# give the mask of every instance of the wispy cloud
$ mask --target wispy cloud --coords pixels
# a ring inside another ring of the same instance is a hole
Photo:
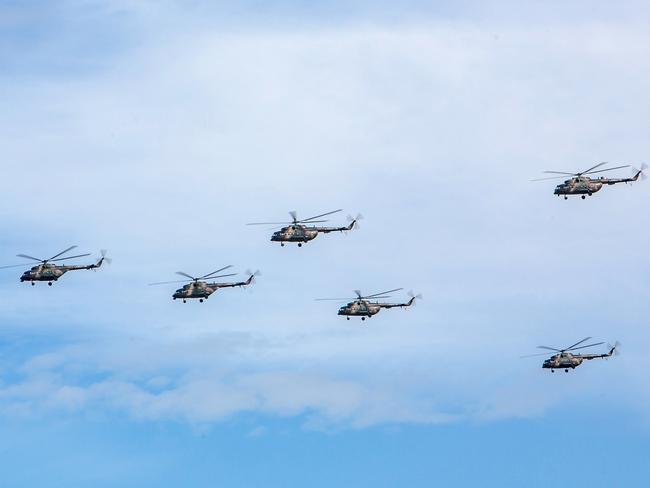
[[[645,154],[649,35],[645,28],[601,18],[517,27],[517,23],[444,19],[276,29],[257,25],[215,30],[190,14],[173,32],[161,29],[175,18],[177,7],[144,5],[131,19],[134,36],[117,50],[84,52],[94,65],[83,72],[48,70],[18,85],[12,77],[0,79],[7,100],[0,118],[0,147],[7,166],[0,201],[6,228],[1,249],[6,261],[18,252],[47,253],[77,242],[90,251],[108,246],[116,263],[99,273],[67,276],[53,288],[20,289],[11,271],[4,272],[2,322],[8,339],[49,334],[57,338],[52,345],[6,347],[13,360],[3,363],[0,409],[7,415],[106,410],[149,420],[174,419],[197,423],[217,422],[241,412],[310,417],[309,426],[363,426],[386,422],[440,422],[538,415],[564,402],[600,395],[606,380],[608,400],[645,411],[648,395],[636,372],[648,366],[644,355],[647,267],[642,260],[646,232],[639,223],[648,194],[644,186],[607,189],[587,202],[557,202],[549,185],[527,182],[545,169],[577,170],[602,159],[637,163]],[[244,228],[246,221],[281,218],[289,209],[316,213],[339,207],[366,214],[365,228],[349,236],[327,236],[299,250],[271,247],[265,230]],[[250,292],[223,292],[202,306],[170,303],[170,289],[143,286],[181,269],[195,273],[229,263],[262,268],[265,274]],[[517,358],[540,343],[562,344],[589,335],[629,344],[623,357],[609,363],[586,366],[562,380],[541,375],[538,363]],[[334,308],[311,300],[360,288],[370,290],[412,286],[427,298],[415,311],[387,311],[363,325],[337,321]],[[111,6],[111,27],[130,3]],[[73,60],[77,51],[61,45],[54,51]],[[31,60],[51,54],[47,47],[37,47]]]

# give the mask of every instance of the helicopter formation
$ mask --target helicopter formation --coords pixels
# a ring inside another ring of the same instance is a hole
[[[210,281],[237,275],[234,273],[220,274],[234,266],[228,265],[207,274],[197,277],[182,271],[175,272],[186,279],[149,283],[150,286],[183,283],[182,287],[175,290],[171,300],[182,300],[183,303],[195,299],[202,303],[218,290],[224,288],[246,287],[254,283],[256,277],[261,275],[259,270],[246,272],[247,277],[244,281],[224,282]],[[282,229],[272,234],[271,242],[280,242],[282,247],[288,242],[297,243],[298,247],[314,239],[321,233],[342,232],[350,231],[359,226],[357,222],[363,218],[360,213],[355,217],[348,216],[349,225],[334,227],[315,226],[311,224],[328,222],[321,218],[343,211],[338,209],[304,219],[298,219],[295,211],[288,212],[293,219],[289,222],[255,222],[246,225],[283,225]],[[68,271],[77,270],[95,270],[101,267],[104,262],[110,262],[105,250],[101,250],[101,256],[96,263],[87,265],[60,265],[56,262],[89,256],[89,253],[63,257],[62,256],[78,246],[71,246],[50,258],[42,259],[23,254],[16,256],[36,261],[40,263],[23,273],[20,282],[30,281],[33,287],[37,281],[46,281],[50,286]],[[363,319],[376,315],[382,308],[406,308],[412,306],[415,300],[423,296],[410,293],[410,300],[403,303],[383,303],[375,300],[388,297],[387,293],[403,290],[398,288],[377,294],[362,296],[359,290],[355,290],[356,298],[338,311],[338,315],[344,315],[349,320],[351,316],[359,316]],[[0,269],[19,267],[24,265],[1,266]]]
[[[246,224],[250,226],[263,225],[281,225],[279,230],[273,229],[270,242],[279,242],[282,247],[287,243],[296,243],[298,247],[313,240],[320,234],[326,234],[334,232],[347,232],[359,227],[357,222],[363,218],[360,213],[355,217],[348,216],[348,225],[333,227],[313,225],[328,222],[322,218],[341,212],[342,208],[299,220],[295,211],[289,212],[292,220],[280,222],[254,222]],[[201,303],[208,299],[212,294],[223,288],[245,287],[254,283],[259,271],[246,271],[247,278],[241,281],[225,282],[211,281],[237,275],[237,273],[220,274],[234,266],[227,265],[212,272],[196,277],[182,271],[175,272],[186,279],[149,283],[149,286],[185,283],[172,294],[172,300],[182,300],[183,304],[190,300],[196,299]],[[579,195],[583,199],[599,191],[603,186],[635,182],[640,178],[644,179],[645,164],[635,171],[632,177],[624,178],[592,178],[588,175],[625,168],[630,165],[623,165],[610,168],[598,169],[608,163],[600,163],[584,171],[576,173],[550,171],[543,172],[562,175],[532,180],[539,181],[560,178],[571,177],[555,187],[554,194],[567,198],[571,195]],[[72,256],[63,256],[78,246],[71,246],[47,259],[41,259],[25,254],[20,254],[16,256],[38,262],[20,276],[20,282],[30,282],[33,287],[37,281],[47,282],[50,286],[68,272],[78,270],[98,270],[104,262],[110,263],[105,250],[101,250],[99,259],[94,263],[83,265],[56,264],[62,261],[86,257],[91,253],[80,254]],[[360,290],[354,290],[355,296],[346,298],[317,298],[316,301],[337,301],[346,303],[338,308],[337,316],[345,316],[348,321],[353,317],[359,317],[363,321],[376,315],[383,309],[399,308],[406,309],[412,307],[423,296],[409,291],[407,301],[391,303],[379,300],[391,298],[391,294],[404,289],[396,288],[363,296]],[[592,338],[588,337],[564,349],[559,349],[546,346],[537,346],[555,353],[543,362],[542,368],[549,369],[553,372],[557,369],[573,370],[585,361],[602,358],[607,359],[617,352],[618,342],[605,353],[597,354],[574,353],[574,351],[605,344],[600,342],[585,345],[581,344]],[[0,267],[2,269],[25,267],[21,264]],[[531,357],[549,354],[543,353],[521,357]]]

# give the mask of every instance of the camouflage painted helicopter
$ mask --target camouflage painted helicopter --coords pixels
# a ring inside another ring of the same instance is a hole
[[[326,227],[310,225],[311,224],[326,222],[328,220],[316,220],[343,210],[340,209],[329,212],[305,219],[297,219],[297,215],[295,211],[289,212],[293,220],[289,222],[261,222],[249,223],[245,225],[284,225],[281,229],[272,234],[271,241],[280,243],[282,247],[287,242],[296,242],[299,247],[308,242],[316,238],[319,233],[341,232],[350,231],[356,226],[358,227],[357,222],[363,218],[360,214],[355,218],[348,216],[349,225],[341,227]]]
[[[106,250],[101,250],[101,256],[95,264],[83,265],[58,265],[52,263],[65,260],[89,256],[91,253],[87,253],[73,256],[60,257],[78,246],[72,246],[48,259],[41,259],[23,254],[18,254],[17,257],[21,257],[39,262],[39,263],[23,273],[19,280],[22,282],[30,281],[33,287],[36,281],[46,281],[50,286],[62,276],[69,271],[78,270],[94,270],[101,267],[104,262],[110,262],[110,259],[106,257]],[[24,267],[24,264],[0,267],[0,269],[4,269],[18,267]]]
[[[645,179],[644,170],[647,166],[643,164],[640,169],[634,169],[634,176],[626,178],[603,178],[605,177],[592,178],[587,175],[609,171],[629,167],[629,165],[624,165],[605,169],[595,170],[608,163],[604,162],[578,173],[571,173],[552,171],[544,171],[544,173],[564,175],[537,179],[530,181],[539,181],[571,177],[555,187],[554,194],[558,196],[563,195],[565,200],[571,195],[579,195],[584,199],[589,196],[598,191],[605,185],[613,185],[619,183],[629,183],[637,181],[640,178]]]
[[[363,321],[366,317],[370,318],[378,313],[382,309],[396,308],[397,307],[404,308],[412,306],[415,300],[423,298],[421,294],[415,295],[409,291],[410,301],[403,303],[383,303],[374,300],[390,298],[389,294],[403,289],[403,287],[379,293],[363,296],[359,290],[354,290],[356,298],[320,298],[315,300],[322,301],[327,300],[342,301],[353,300],[338,309],[338,315],[345,316],[349,321],[351,316],[360,316]]]
[[[247,280],[239,282],[209,282],[203,281],[232,276],[234,276],[238,273],[223,274],[219,275],[217,274],[233,266],[229,265],[200,277],[194,277],[182,271],[176,272],[176,274],[190,278],[186,280],[150,283],[149,285],[158,285],[174,283],[188,283],[176,290],[172,296],[173,300],[182,299],[184,304],[189,299],[198,299],[201,303],[220,288],[239,287],[243,287],[249,285],[254,282],[255,277],[260,275],[259,271],[252,272],[246,271],[249,276]]]
[[[619,345],[618,342],[611,346],[607,353],[597,354],[573,354],[572,351],[591,347],[603,344],[605,342],[600,342],[581,346],[579,345],[592,338],[588,337],[564,349],[558,349],[546,346],[538,346],[539,349],[545,349],[553,351],[557,353],[543,362],[542,368],[547,369],[551,369],[551,373],[556,369],[564,369],[566,373],[570,369],[574,369],[582,364],[586,360],[591,360],[601,358],[608,358],[615,354]],[[548,354],[546,353],[524,356],[522,357],[533,357]]]

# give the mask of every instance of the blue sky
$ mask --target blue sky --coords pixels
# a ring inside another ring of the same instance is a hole
[[[646,160],[650,35],[647,31],[648,7],[642,3],[555,2],[437,3],[347,2],[123,2],[4,2],[0,9],[0,155],[5,162],[0,199],[2,264],[18,263],[17,252],[48,256],[74,243],[93,254],[106,247],[115,262],[104,270],[67,275],[53,287],[21,286],[18,268],[0,274],[0,459],[2,486],[382,486],[448,484],[456,486],[542,486],[564,479],[597,486],[644,483],[650,446],[648,366],[647,183],[607,188],[587,201],[554,198],[552,182],[529,183],[544,170],[577,171],[602,161],[639,165]],[[331,224],[345,223],[345,214],[364,213],[363,228],[346,236],[323,236],[301,249],[272,246],[266,229],[245,227],[244,222],[283,219],[291,209],[305,216],[344,207]],[[177,269],[199,275],[227,264],[264,272],[253,288],[220,292],[205,304],[171,302],[172,287],[146,287],[148,282],[172,279]],[[388,310],[364,324],[338,320],[335,304],[312,300],[317,297],[345,295],[358,288],[370,292],[402,286],[426,297],[411,311]],[[624,345],[615,360],[589,363],[569,375],[543,373],[540,358],[519,359],[540,344],[563,346],[587,336]]]

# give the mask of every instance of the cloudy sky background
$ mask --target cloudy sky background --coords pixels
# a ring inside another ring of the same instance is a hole
[[[52,287],[19,285],[20,268],[1,272],[0,281],[0,443],[7,486],[232,486],[430,485],[433,480],[457,485],[541,486],[565,477],[603,487],[615,480],[637,484],[646,474],[650,432],[647,230],[648,183],[607,188],[586,201],[553,197],[554,181],[529,183],[544,170],[577,171],[603,161],[637,166],[647,160],[650,58],[647,4],[631,2],[613,7],[599,2],[449,3],[332,2],[321,5],[298,2],[81,2],[7,2],[0,7],[0,153],[3,162],[1,264],[19,263],[18,252],[47,257],[74,243],[91,253],[107,247],[114,263],[98,272],[72,272]],[[330,224],[345,223],[345,214],[364,213],[363,227],[349,235],[324,235],[302,248],[271,245],[267,228],[244,227],[245,222],[284,219],[290,209],[306,216],[344,207]],[[172,279],[176,270],[202,275],[227,264],[264,273],[250,290],[224,290],[204,304],[171,302],[174,286],[147,287],[148,282]],[[346,296],[357,287],[369,293],[399,287],[423,293],[425,299],[410,311],[386,310],[369,322],[339,320],[334,302],[314,302],[317,296]],[[541,358],[519,359],[540,344],[562,347],[587,336],[624,344],[616,360],[590,363],[568,375],[541,372]]]

